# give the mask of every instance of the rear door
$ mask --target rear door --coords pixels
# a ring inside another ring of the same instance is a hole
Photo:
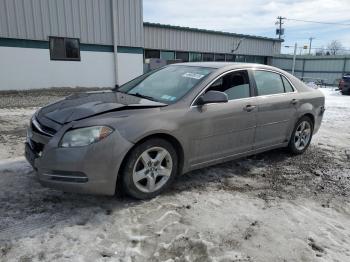
[[[258,149],[280,144],[289,140],[289,136],[297,115],[297,107],[298,101],[296,98],[296,92],[287,78],[276,72],[264,70],[252,70],[255,82],[258,109],[257,114],[257,125],[254,145],[254,149]]]

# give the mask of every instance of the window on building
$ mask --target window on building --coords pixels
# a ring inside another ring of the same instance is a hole
[[[245,57],[246,56],[238,55],[237,55],[235,59],[236,62],[246,62]]]
[[[255,70],[253,72],[255,80],[258,93],[258,95],[268,95],[275,94],[284,93],[284,86],[280,75],[279,74],[267,71],[263,71]]]
[[[265,57],[261,56],[245,56],[245,62],[252,63],[266,64],[265,63]]]
[[[215,61],[225,61],[225,55],[223,54],[215,54]]]
[[[176,59],[178,59],[182,61],[183,62],[188,62],[189,60],[189,53],[187,52],[176,52]]]
[[[261,56],[255,56],[255,63],[264,64],[265,64],[265,57]]]
[[[77,61],[81,61],[80,54],[80,44],[79,39],[75,38],[53,37],[49,37],[50,55],[50,59],[53,60]]]
[[[175,58],[175,52],[171,51],[161,51],[160,54],[160,58],[166,60],[174,60]]]
[[[145,59],[156,58],[158,58],[159,60],[160,56],[160,50],[152,50],[148,49],[148,51],[146,48],[145,53]]]
[[[285,90],[285,92],[294,92],[294,90],[290,83],[289,82],[285,77],[281,76],[282,78]]]
[[[235,56],[231,54],[226,54],[226,61],[232,62],[235,61]]]
[[[223,92],[227,94],[229,100],[239,99],[244,98],[250,97],[250,90],[249,79],[247,71],[243,70],[245,71],[238,71],[230,73],[227,74],[215,81],[207,90],[207,92],[212,90],[214,91],[218,91]]]
[[[256,61],[256,57],[254,56],[246,56],[245,61],[248,63],[255,63]]]
[[[195,62],[202,61],[202,54],[200,53],[190,53],[189,61],[191,62]]]
[[[203,53],[203,61],[214,61],[214,54],[208,53]]]

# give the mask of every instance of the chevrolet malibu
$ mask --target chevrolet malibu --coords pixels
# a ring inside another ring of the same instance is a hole
[[[287,147],[293,154],[301,154],[307,149],[313,136],[319,129],[323,115],[325,98],[320,91],[308,87],[295,77],[284,71],[270,66],[250,64],[204,62],[202,63],[184,63],[167,66],[143,75],[113,90],[75,94],[40,109],[33,116],[28,129],[25,150],[26,157],[36,171],[39,180],[42,185],[66,191],[95,194],[113,195],[117,188],[138,199],[144,199],[154,197],[168,188],[177,175],[201,168],[280,147]]]

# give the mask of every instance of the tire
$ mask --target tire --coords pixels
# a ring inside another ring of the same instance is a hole
[[[122,172],[122,184],[124,192],[128,195],[137,199],[147,199],[155,197],[167,189],[173,182],[178,171],[178,157],[176,151],[171,143],[163,139],[156,138],[152,138],[134,147],[128,155]]]
[[[290,139],[288,147],[289,151],[293,154],[300,154],[304,153],[309,146],[312,139],[313,129],[313,121],[307,116],[302,116],[298,121],[295,126]],[[304,122],[305,126],[304,130],[302,126]]]

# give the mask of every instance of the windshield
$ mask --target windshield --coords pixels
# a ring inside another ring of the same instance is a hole
[[[159,70],[148,73],[137,78],[121,86],[118,91],[129,94],[134,95],[161,102],[167,103],[167,104],[176,102],[215,69],[211,68],[188,66],[168,66]]]

